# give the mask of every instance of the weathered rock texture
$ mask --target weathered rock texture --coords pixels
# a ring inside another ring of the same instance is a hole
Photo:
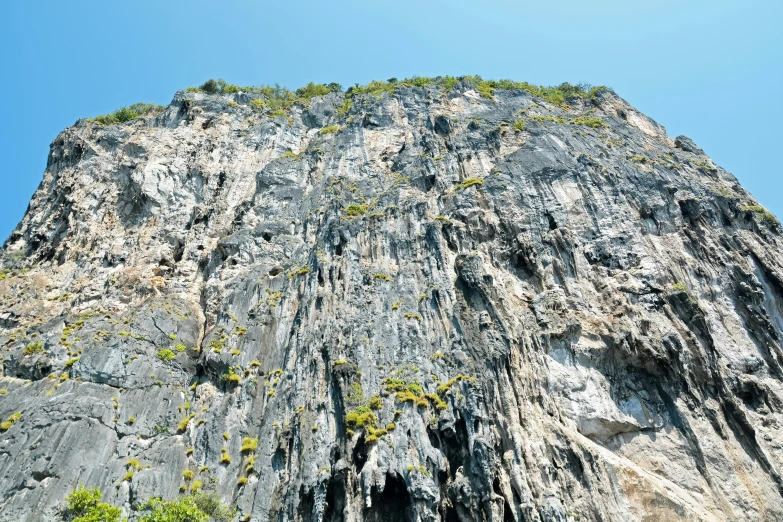
[[[132,520],[136,506],[153,496],[174,498],[197,481],[253,521],[715,521],[783,521],[783,243],[777,221],[688,138],[669,139],[663,128],[609,91],[560,109],[520,89],[483,98],[467,83],[453,89],[401,87],[393,94],[357,96],[348,114],[337,113],[345,95],[334,92],[273,119],[254,109],[248,94],[214,95],[180,92],[162,113],[106,128],[82,119],[54,140],[43,181],[1,255],[8,276],[0,282],[3,371],[0,417],[20,412],[22,418],[0,434],[0,521],[57,520],[66,495],[80,483],[97,487]],[[603,128],[574,123],[579,116],[602,120]],[[258,439],[257,449],[241,452],[242,438]],[[124,480],[130,458],[140,462],[131,480]],[[364,427],[345,416],[368,411]]]

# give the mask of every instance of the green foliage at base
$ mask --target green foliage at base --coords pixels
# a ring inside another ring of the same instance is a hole
[[[66,499],[68,510],[73,517],[72,522],[120,522],[121,509],[102,502],[101,501],[101,491],[97,488],[85,489],[83,484],[80,484]]]
[[[142,510],[150,510],[149,513],[139,518],[139,522],[206,522],[210,519],[221,522],[227,522],[233,519],[236,509],[222,505],[217,495],[199,494],[191,494],[172,501],[165,501],[161,499],[153,499],[143,506]]]

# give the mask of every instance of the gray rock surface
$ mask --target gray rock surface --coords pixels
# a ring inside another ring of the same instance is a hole
[[[133,520],[137,506],[152,497],[175,498],[183,490],[213,491],[239,510],[235,520],[292,521],[719,521],[783,520],[783,254],[780,224],[688,138],[670,139],[662,128],[610,91],[559,108],[522,90],[496,90],[492,99],[483,98],[467,83],[448,92],[436,87],[400,87],[392,94],[358,96],[344,115],[344,93],[332,93],[273,118],[253,108],[251,96],[180,92],[162,113],[106,127],[82,119],[54,140],[43,181],[1,253],[2,421],[18,411],[22,417],[0,434],[0,521],[57,520],[64,507],[64,497],[80,483],[101,489],[104,498]],[[241,451],[244,437],[258,439],[256,450]],[[580,125],[579,116],[601,120],[605,126]]]

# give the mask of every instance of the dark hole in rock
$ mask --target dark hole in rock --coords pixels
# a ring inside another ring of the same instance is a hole
[[[283,272],[283,268],[279,267],[274,267],[269,271],[269,275],[273,277],[278,275]]]
[[[363,437],[356,445],[353,450],[352,455],[352,461],[354,465],[357,475],[360,473],[367,459],[367,450],[366,445]]]
[[[435,449],[440,449],[440,441],[437,434],[434,431],[429,425],[427,428],[427,432],[430,443]]]
[[[273,236],[268,232],[264,232],[262,235],[262,237],[265,241],[270,242]]]
[[[174,250],[173,254],[173,258],[175,263],[179,263],[182,259],[184,254],[184,244],[182,243],[177,243]]]
[[[494,493],[502,497],[504,501],[504,505],[503,522],[515,522],[515,518],[512,513],[508,499],[506,499],[501,490],[499,480],[496,476],[493,482],[493,487]]]
[[[454,430],[451,436],[452,440],[442,445],[443,451],[449,463],[450,472],[453,478],[458,468],[464,465],[467,466],[470,460],[469,456],[468,443],[469,439],[465,419],[461,418],[454,423]],[[445,433],[448,437],[449,432]]]
[[[461,522],[459,517],[457,514],[456,509],[452,506],[448,506],[445,510],[445,516],[443,516],[443,522]]]
[[[412,519],[409,515],[411,501],[404,482],[398,475],[387,474],[384,490],[379,492],[377,486],[373,486],[371,493],[372,499],[372,505],[365,510],[364,522],[410,522]]]
[[[299,506],[298,511],[301,516],[301,522],[315,522],[313,516],[313,510],[315,502],[313,489],[308,487],[305,491],[305,486],[301,485],[299,493]]]
[[[274,471],[280,471],[284,469],[286,465],[287,458],[286,451],[282,448],[278,448],[275,452],[272,458],[272,467]]]
[[[324,513],[323,518],[323,522],[343,522],[344,518],[344,513],[346,501],[346,490],[344,481],[333,477],[330,481],[326,491]]]

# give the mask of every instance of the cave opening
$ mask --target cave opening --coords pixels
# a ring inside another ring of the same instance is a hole
[[[323,522],[342,522],[344,519],[344,512],[346,504],[346,488],[344,480],[338,479],[333,477],[329,483],[325,497],[325,506],[323,518]]]
[[[364,522],[408,522],[412,520],[409,514],[411,503],[410,498],[405,484],[401,477],[395,474],[387,474],[385,486],[382,492],[378,490],[377,486],[373,486],[371,494],[372,500],[371,506],[365,510]]]

